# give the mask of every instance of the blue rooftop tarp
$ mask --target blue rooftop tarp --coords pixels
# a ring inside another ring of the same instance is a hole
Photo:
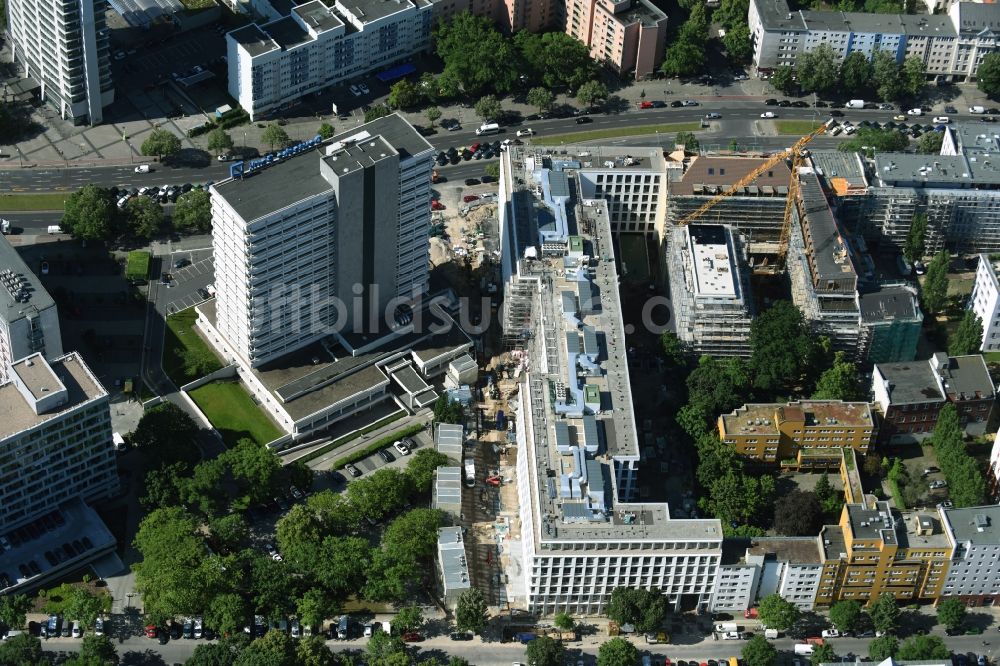
[[[384,71],[376,75],[376,78],[383,83],[387,83],[416,72],[416,68],[414,64],[410,63],[404,63]]]

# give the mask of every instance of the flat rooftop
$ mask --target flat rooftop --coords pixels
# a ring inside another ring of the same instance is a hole
[[[255,171],[241,178],[225,180],[212,186],[212,190],[226,201],[245,221],[250,222],[314,196],[332,193],[332,186],[321,173],[320,166],[328,148],[345,145],[345,141],[361,135],[367,140],[380,136],[385,143],[379,143],[380,148],[387,145],[397,152],[401,160],[426,152],[433,151],[433,147],[404,119],[395,113],[340,133],[314,148]]]
[[[255,24],[251,24],[230,32],[227,35],[233,39],[253,57],[259,56],[271,51],[276,50],[280,48],[277,42]]]
[[[24,359],[18,360],[11,364],[11,370],[37,401],[56,392],[61,391],[65,388],[53,370],[40,355],[33,355]]]
[[[16,321],[35,312],[54,306],[54,301],[45,289],[36,275],[25,263],[4,235],[0,237],[0,320],[7,322]]]
[[[809,158],[812,164],[823,180],[827,182],[830,188],[841,194],[851,188],[866,188],[868,181],[860,155],[855,152],[847,152],[836,150],[811,150]]]
[[[631,25],[637,23],[644,27],[651,27],[666,19],[667,15],[657,7],[647,0],[633,0],[627,9],[618,12],[615,16],[623,25]]]
[[[923,320],[916,295],[911,287],[903,285],[881,286],[877,291],[861,294],[859,299],[861,315],[864,322],[873,323],[913,320]]]
[[[849,524],[854,540],[881,540],[887,544],[897,544],[895,525],[896,520],[887,502],[876,502],[873,508],[859,504],[847,504]]]
[[[840,32],[898,34],[933,36],[957,36],[956,30],[947,15],[927,15],[879,14],[856,12],[800,10],[792,13],[786,0],[754,0],[763,26],[769,31],[803,31],[807,30]]]
[[[592,259],[585,265],[563,253],[540,254],[536,260],[522,264],[522,280],[539,280],[546,288],[531,290],[534,330],[526,350],[530,360],[519,397],[523,410],[530,406],[527,426],[524,431],[530,464],[534,466],[531,500],[539,542],[594,540],[631,542],[636,540],[701,541],[701,551],[721,548],[722,528],[718,520],[677,520],[670,518],[668,505],[633,502],[620,499],[616,465],[637,463],[640,451],[633,410],[613,243],[606,201],[579,201],[580,187],[575,169],[562,155],[546,155],[529,170],[524,150],[513,146],[507,159],[523,182],[523,188],[511,194],[513,223],[520,243],[522,235],[538,238],[531,226],[545,223],[534,214],[543,201],[532,189],[547,178],[542,164],[567,172],[566,205],[569,238],[578,234]],[[522,253],[511,244],[506,250]]]
[[[363,23],[370,23],[384,18],[396,13],[419,6],[409,0],[336,0],[336,8],[349,13]]]
[[[946,399],[939,385],[936,374],[927,361],[919,361],[884,363],[875,366],[885,380],[889,382],[888,396],[891,404],[906,404],[936,402],[942,402]]]
[[[720,225],[691,224],[687,226],[686,231],[690,240],[690,249],[696,297],[702,296],[735,298],[737,294],[735,277],[739,269],[736,263],[727,229]]]
[[[1000,545],[1000,505],[948,509],[944,509],[944,515],[958,543],[970,543],[974,545]]]
[[[945,391],[950,395],[962,400],[990,398],[995,395],[995,388],[984,359],[982,355],[972,355],[949,357],[939,352],[938,357],[948,359],[939,372],[944,384]]]
[[[857,275],[852,264],[847,246],[814,170],[804,169],[800,174],[800,195],[805,215],[804,226],[808,232],[807,251],[811,257],[810,266],[814,273],[812,277],[814,284],[823,284],[828,280],[847,281],[856,285]],[[853,289],[853,285],[848,285],[848,289]]]
[[[793,538],[775,538],[771,539],[761,538],[754,539],[746,552],[749,555],[763,556],[772,555],[778,560],[790,562],[796,564],[818,564],[822,562],[822,557],[816,537]]]
[[[699,156],[692,159],[680,181],[671,184],[671,196],[686,196],[690,195],[709,196],[722,192],[749,174],[764,163],[767,158],[759,157],[729,157]],[[782,161],[755,179],[735,196],[786,196],[792,173],[785,162]]]
[[[950,542],[943,529],[942,521],[936,509],[925,511],[903,511],[896,523],[896,531],[900,546],[910,548],[921,549],[925,548],[950,547]]]
[[[838,525],[826,525],[821,528],[820,537],[824,551],[824,560],[839,559],[842,555],[846,556],[846,542],[844,536],[843,529]]]
[[[77,352],[72,352],[49,362],[53,374],[66,388],[68,399],[62,407],[42,414],[37,415],[11,381],[0,385],[0,440],[59,417],[67,411],[77,407],[89,401],[108,396],[107,393],[85,364]],[[49,381],[44,377],[36,377],[35,373],[31,373],[30,381]]]
[[[311,0],[313,1],[294,7],[292,10],[304,23],[318,33],[338,28],[344,26],[343,21],[334,14],[332,10],[319,0]]]
[[[864,402],[814,401],[799,401],[787,403],[749,403],[729,414],[721,415],[727,435],[742,435],[779,434],[778,423],[782,421],[804,422],[807,427],[817,427],[836,424],[841,426],[858,427],[871,427],[873,422],[870,405]]]

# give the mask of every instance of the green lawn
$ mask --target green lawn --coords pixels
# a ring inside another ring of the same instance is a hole
[[[223,367],[223,363],[211,348],[198,334],[194,329],[197,314],[192,307],[167,317],[167,325],[164,337],[164,347],[162,365],[165,373],[179,387]]]
[[[279,437],[283,434],[258,405],[254,403],[250,395],[240,383],[235,381],[215,381],[190,391],[189,395],[213,425],[221,434],[227,446],[232,447],[242,438],[250,438],[262,445]]]
[[[71,193],[45,193],[37,194],[5,193],[0,196],[0,211],[34,211],[63,210],[65,201]]]
[[[659,134],[675,134],[679,132],[693,132],[701,129],[700,123],[695,122],[653,125],[629,126],[599,130],[585,131],[548,136],[540,136],[534,142],[540,145],[557,145],[561,143],[578,143],[603,139]]]
[[[148,279],[151,256],[150,252],[137,250],[135,251],[130,251],[128,255],[125,277],[130,280],[141,279]]]
[[[779,134],[804,135],[808,134],[817,128],[821,123],[808,120],[775,120],[774,123]]]

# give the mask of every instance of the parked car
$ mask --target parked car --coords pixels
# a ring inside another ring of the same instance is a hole
[[[777,114],[774,112],[768,111],[760,114],[760,118],[765,119],[772,119],[777,118]]]
[[[465,181],[465,185],[468,186],[473,186],[481,184],[481,181],[477,178],[467,178]]]
[[[360,88],[356,85],[351,85],[349,88],[349,92],[356,97],[361,97],[363,93],[362,93]]]
[[[352,464],[348,464],[344,467],[352,477],[360,477],[362,474],[360,470]]]
[[[935,480],[928,485],[931,490],[944,488],[948,486],[947,481],[943,480]]]
[[[404,642],[421,642],[425,639],[422,635],[416,632],[405,632],[402,637]]]
[[[711,112],[705,115],[706,120],[707,119],[718,119],[722,117],[720,113],[715,112]]]
[[[821,632],[821,636],[824,638],[835,638],[841,635],[839,631],[835,629],[826,629]]]
[[[764,104],[770,106],[774,106],[778,104],[778,100],[773,98],[769,98],[764,101]]]
[[[401,441],[395,441],[393,444],[393,448],[395,448],[400,454],[405,456],[410,454],[410,452],[406,445]]]
[[[395,459],[393,455],[386,449],[380,449],[378,453],[381,458],[382,458],[384,462],[389,463]]]
[[[576,118],[576,124],[584,124],[593,123],[592,119],[587,116],[580,116]]]
[[[94,633],[99,636],[104,635],[104,619],[101,617],[97,617],[95,621],[94,628]]]
[[[699,102],[695,100],[691,100],[689,99],[687,100],[682,100],[682,106],[686,107],[690,107],[699,106]]]
[[[947,116],[935,116],[932,121],[936,124],[949,124],[951,119]]]
[[[923,470],[923,475],[927,475],[940,472],[940,469],[936,466],[929,466]]]
[[[532,136],[536,133],[533,129],[529,128],[524,128],[516,131],[516,137],[525,137]]]

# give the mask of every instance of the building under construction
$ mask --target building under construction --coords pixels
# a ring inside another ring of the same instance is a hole
[[[791,176],[787,161],[781,160],[762,173],[750,183],[716,203],[712,209],[700,218],[701,223],[730,225],[745,238],[750,262],[756,266],[777,253]],[[687,162],[682,177],[669,183],[670,190],[667,202],[667,222],[675,225],[716,195],[722,193],[765,163],[768,157],[736,157],[698,156]]]

